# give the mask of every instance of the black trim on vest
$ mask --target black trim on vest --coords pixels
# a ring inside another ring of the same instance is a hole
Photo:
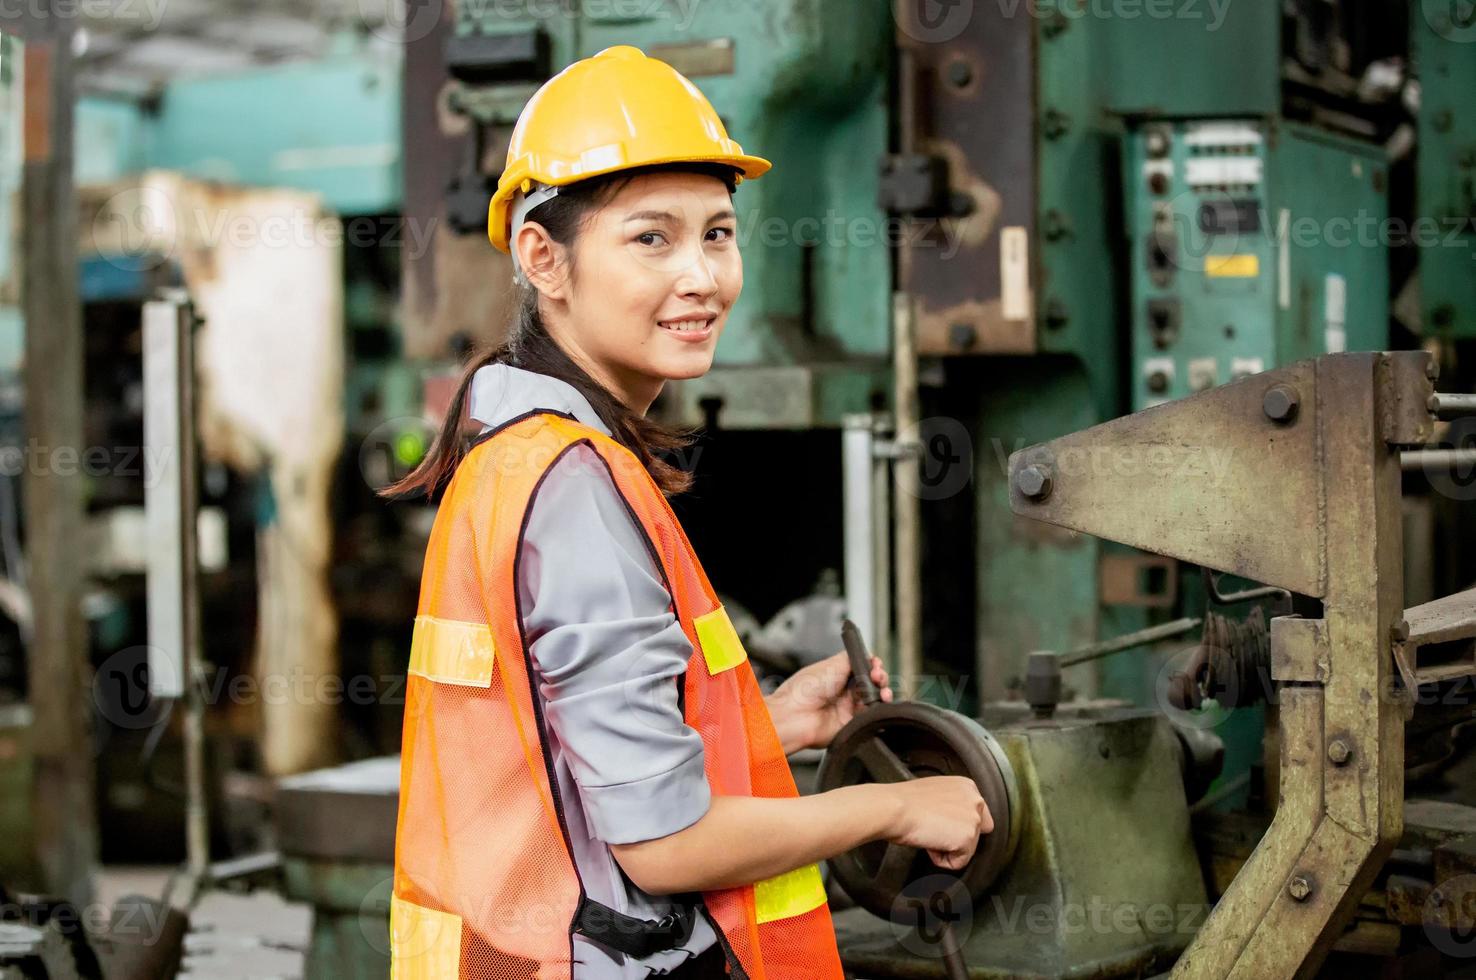
[[[572,444],[560,452],[539,477],[529,495],[520,523],[513,561],[513,592],[519,637],[525,664],[525,678],[540,740],[540,750],[566,852],[579,889],[579,903],[568,927],[570,964],[574,963],[574,937],[578,913],[588,899],[574,854],[561,795],[550,752],[548,734],[540,696],[534,685],[535,672],[524,626],[524,617],[518,585],[523,543],[536,494],[560,458],[572,448]],[[489,433],[489,437],[499,431],[504,426]]]
[[[553,415],[572,421],[580,422],[574,415],[561,411],[540,408],[531,410],[514,417],[475,437],[467,449],[468,453],[482,443],[512,426],[535,416],[544,414]]]
[[[702,914],[706,916],[714,932],[717,941],[726,959],[730,974],[733,980],[749,980],[749,976],[735,952],[722,928],[711,911],[704,902],[699,908]]]

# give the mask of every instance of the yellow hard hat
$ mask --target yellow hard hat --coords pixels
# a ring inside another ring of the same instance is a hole
[[[725,127],[706,97],[683,74],[631,46],[619,45],[572,64],[546,82],[526,104],[511,135],[505,168],[489,206],[488,236],[495,248],[508,253],[511,204],[518,191],[526,195],[538,184],[555,187],[602,174],[655,164],[685,162],[706,162],[732,165],[739,173],[738,180],[756,178],[772,168],[770,161],[743,153],[742,147],[728,137]]]

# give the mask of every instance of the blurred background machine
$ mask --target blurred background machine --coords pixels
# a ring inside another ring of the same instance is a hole
[[[1476,13],[1465,0],[1288,0],[1282,3],[936,3],[931,0],[783,0],[750,4],[320,3],[292,8],[191,0],[143,22],[138,8],[5,33],[0,57],[0,459],[35,460],[37,443],[114,448],[94,469],[0,467],[0,780],[49,790],[3,812],[0,882],[85,902],[89,863],[182,861],[191,806],[205,813],[204,881],[269,881],[317,910],[309,974],[380,976],[403,675],[432,501],[387,504],[373,494],[422,458],[468,351],[499,339],[512,302],[510,264],[487,246],[482,225],[514,120],[541,81],[610,44],[633,44],[681,69],[709,95],[734,137],[776,165],[735,195],[747,282],[707,377],[669,386],[652,412],[705,430],[692,458],[698,489],[675,505],[768,684],[833,650],[849,616],[915,700],[980,727],[1015,776],[1016,844],[951,925],[972,976],[1132,976],[1171,966],[1200,932],[1288,913],[1234,877],[1243,864],[1267,887],[1262,838],[1283,796],[1288,707],[1255,693],[1318,682],[1277,673],[1287,614],[1320,621],[1327,594],[1245,558],[1170,546],[1201,518],[1263,544],[1333,462],[1278,459],[1259,511],[1210,493],[1145,536],[1112,534],[1108,519],[1040,521],[1022,501],[1111,478],[1093,513],[1128,521],[1205,477],[1238,478],[1233,425],[1199,418],[1180,443],[1122,459],[1085,440],[1055,470],[1024,473],[1011,456],[1140,410],[1203,404],[1315,357],[1357,351],[1424,352],[1446,391],[1475,391]],[[1366,862],[1292,900],[1324,917],[1309,948],[1341,969],[1429,977],[1461,966],[1462,876],[1470,867],[1470,698],[1455,671],[1430,681],[1414,665],[1400,683],[1435,697],[1403,723],[1403,764],[1384,765],[1378,805],[1393,808],[1396,769],[1410,797],[1399,829],[1383,823]],[[164,300],[197,326],[199,558],[201,730],[190,736],[184,683],[163,686],[148,614],[146,506],[146,458],[145,303]],[[1440,606],[1423,634],[1414,610],[1471,584],[1473,429],[1448,411],[1381,483],[1378,531],[1403,537],[1377,568],[1419,647],[1460,642]],[[863,976],[946,976],[937,903],[928,869],[875,849],[830,874],[848,961]],[[910,771],[954,771],[979,748],[956,721],[883,735]],[[863,752],[794,758],[800,780],[882,778]],[[1067,920],[1095,896],[1138,924],[1073,931]],[[1321,390],[1275,406],[1295,428],[1325,417]],[[932,913],[886,923],[874,910],[901,897]],[[82,605],[86,635],[65,624],[68,595]],[[49,142],[21,123],[53,112]],[[1173,905],[1171,927],[1146,922]]]

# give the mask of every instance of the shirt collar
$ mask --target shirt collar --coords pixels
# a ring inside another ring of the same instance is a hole
[[[567,381],[502,363],[492,363],[479,368],[473,375],[469,395],[469,416],[493,428],[536,410],[549,410],[573,416],[576,420],[608,436],[612,433],[594,411],[587,399]]]

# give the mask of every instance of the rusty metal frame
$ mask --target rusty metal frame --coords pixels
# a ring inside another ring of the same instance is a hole
[[[1429,437],[1433,366],[1424,352],[1338,354],[1290,365],[1020,451],[1010,459],[1012,506],[1017,513],[1323,599],[1323,620],[1273,619],[1273,678],[1277,684],[1282,738],[1279,804],[1272,825],[1171,974],[1177,978],[1309,977],[1315,973],[1403,830],[1404,720],[1408,699],[1395,682],[1393,645],[1404,637],[1399,449]]]

